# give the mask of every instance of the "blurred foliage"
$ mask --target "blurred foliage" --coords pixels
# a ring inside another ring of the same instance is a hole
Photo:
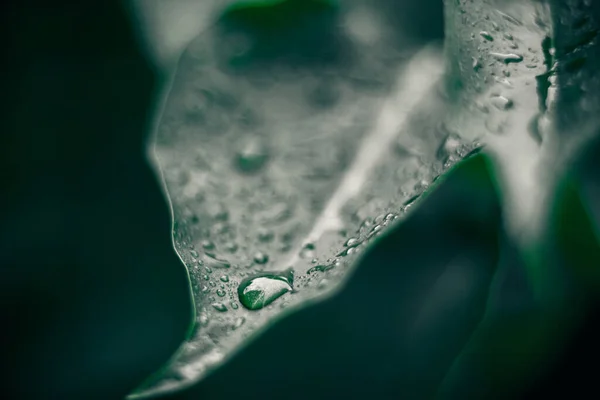
[[[149,116],[157,82],[130,29],[125,11],[114,1],[92,7],[56,3],[51,10],[40,2],[23,2],[7,5],[0,24],[8,41],[2,129],[3,200],[0,252],[3,327],[2,334],[2,386],[5,398],[122,399],[172,355],[188,330],[191,308],[186,271],[172,249],[167,205],[147,164],[143,147],[149,128]],[[598,141],[570,163],[555,189],[542,240],[529,249],[514,243],[503,222],[503,207],[496,168],[486,154],[473,155],[449,171],[412,207],[408,216],[375,242],[361,258],[350,280],[333,296],[288,315],[231,357],[222,367],[191,388],[163,398],[330,398],[334,397],[431,398],[535,397],[542,394],[567,395],[593,389],[598,348],[598,311],[600,271]],[[259,12],[253,7],[232,11],[232,24],[245,24],[244,12]],[[265,18],[274,24],[260,24],[266,35],[280,23],[267,12]],[[594,80],[597,62],[591,58],[582,70]],[[286,50],[275,38],[270,47],[257,53]],[[598,103],[597,92],[586,91],[588,102]],[[420,2],[409,2],[417,14]],[[561,114],[567,125],[570,113]],[[271,6],[289,7],[290,2]]]

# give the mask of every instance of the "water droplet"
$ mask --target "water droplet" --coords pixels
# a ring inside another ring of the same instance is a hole
[[[473,57],[473,62],[472,64],[473,70],[477,72],[478,71],[482,68],[482,65],[479,59]]]
[[[263,143],[257,138],[255,138],[246,142],[237,152],[235,158],[235,163],[239,171],[245,173],[254,173],[260,171],[265,165],[269,157],[268,151]]]
[[[239,307],[237,303],[233,301],[231,301],[230,304],[232,308],[237,310]]]
[[[482,31],[479,33],[481,37],[488,41],[493,41],[494,39],[492,35],[488,32],[486,31]]]
[[[211,287],[215,287],[216,285],[217,284],[213,281],[210,281],[209,284]]]
[[[215,249],[215,245],[212,241],[208,240],[203,240],[202,243],[201,243],[204,250],[213,250]]]
[[[448,133],[442,141],[438,149],[436,154],[439,161],[445,162],[449,156],[453,155],[461,144],[460,139],[456,134]]]
[[[220,280],[223,282],[229,282],[229,277],[226,275],[224,275],[220,277]]]
[[[260,251],[254,254],[254,262],[258,264],[264,264],[268,262],[269,258],[268,254]]]
[[[332,264],[328,265],[318,265],[309,269],[307,272],[307,274],[312,274],[316,272],[325,272],[334,268],[334,265]]]
[[[229,242],[224,245],[226,251],[227,251],[231,253],[235,253],[238,249],[238,247],[237,243],[233,242]]]
[[[349,247],[355,247],[359,245],[360,244],[360,240],[358,238],[352,237],[353,238],[349,238],[344,244],[344,246]]]
[[[220,312],[225,312],[227,311],[227,307],[224,304],[220,303],[213,303],[212,306],[214,309]]]
[[[503,96],[492,96],[490,100],[491,104],[500,110],[506,110],[510,109],[513,105],[513,101]]]
[[[315,257],[314,256],[315,245],[312,243],[308,243],[303,246],[303,247],[300,252],[300,257],[304,259],[307,259]]]
[[[415,195],[410,198],[403,203],[405,209],[410,207],[411,206],[418,200],[421,195],[422,194],[419,194]]]
[[[523,61],[523,57],[520,55],[512,53],[501,53],[491,52],[490,55],[498,61],[502,62],[506,64],[513,63],[518,63],[522,61]]]
[[[201,312],[199,316],[198,321],[201,326],[207,326],[209,321],[208,315],[204,312]]]
[[[225,292],[223,289],[218,289],[217,292],[216,292],[219,297],[224,297],[226,293]]]
[[[217,203],[212,203],[206,206],[208,211],[207,212],[210,217],[218,221],[227,221],[229,217],[229,213],[227,209],[223,204]]]
[[[232,330],[235,330],[240,328],[245,322],[246,321],[244,317],[239,317],[233,322],[232,326]]]
[[[274,239],[274,234],[272,230],[265,228],[260,228],[258,231],[258,239],[262,242],[268,242]]]
[[[203,275],[203,279],[207,281],[210,279],[208,275]]]
[[[205,257],[204,261],[206,265],[212,268],[223,269],[232,267],[230,263],[224,260],[219,259],[205,254],[204,258]]]
[[[238,295],[241,303],[247,308],[251,310],[257,310],[269,305],[275,300],[284,294],[292,290],[293,275],[291,269],[280,275],[266,273],[243,281],[238,288]]]
[[[199,257],[199,253],[195,250],[191,250],[190,253],[193,258],[195,258]]]

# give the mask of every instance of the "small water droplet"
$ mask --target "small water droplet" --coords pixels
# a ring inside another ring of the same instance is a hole
[[[493,41],[494,39],[492,35],[488,32],[486,31],[482,31],[479,33],[481,37],[488,41]]]
[[[216,283],[214,281],[210,281],[209,284],[209,286],[214,287],[216,286]]]
[[[404,202],[403,205],[405,209],[410,207],[411,206],[418,200],[421,195],[422,194],[418,194],[413,196]]]
[[[479,59],[473,57],[473,61],[472,66],[473,70],[477,72],[478,71],[482,68],[482,65]]]
[[[504,111],[510,109],[513,105],[513,101],[503,96],[492,96],[490,100],[491,104],[497,108],[497,109],[502,110]]]
[[[212,306],[214,309],[220,312],[225,312],[227,311],[227,307],[222,303],[213,303]]]
[[[233,301],[232,302],[231,300],[230,305],[232,308],[237,310],[239,307],[237,303]]]
[[[206,265],[211,267],[212,268],[223,269],[232,267],[230,263],[224,260],[219,259],[215,257],[210,256],[207,254],[205,254],[205,258],[204,260]]]
[[[268,262],[269,258],[268,254],[267,254],[263,252],[259,251],[255,253],[253,258],[255,263],[260,264],[264,264]]]
[[[244,317],[239,317],[233,322],[232,326],[232,330],[235,330],[240,328],[244,323],[246,321]]]
[[[502,62],[506,64],[513,63],[518,63],[522,61],[523,61],[523,57],[520,55],[512,53],[501,53],[491,52],[490,55],[498,61]]]
[[[354,247],[360,244],[360,240],[358,238],[352,237],[351,236],[344,244],[344,246],[349,247]]]
[[[265,228],[260,228],[257,233],[258,239],[262,242],[268,242],[274,239],[274,233],[272,230]]]
[[[222,289],[218,289],[217,292],[216,292],[219,297],[224,297],[226,294],[224,290]]]
[[[312,274],[316,272],[325,272],[334,268],[334,265],[332,264],[328,264],[330,265],[318,265],[309,269],[307,272],[307,274]]]
[[[203,240],[201,244],[204,250],[209,250],[207,251],[213,250],[215,249],[215,245],[212,241],[208,240]]]
[[[207,281],[210,279],[208,275],[203,275],[203,279]]]
[[[199,253],[195,250],[191,250],[190,253],[193,258],[195,258],[199,257]]]
[[[224,275],[220,277],[220,280],[223,282],[229,282],[229,277],[226,275]]]
[[[233,242],[229,242],[224,245],[226,251],[227,251],[231,253],[235,253],[238,249],[238,247],[237,243]]]
[[[300,257],[304,259],[314,258],[315,251],[314,253],[315,247],[316,246],[312,243],[308,243],[303,246],[303,247],[300,252]]]
[[[267,306],[284,294],[292,290],[293,275],[291,269],[282,274],[274,274],[266,273],[243,281],[238,288],[238,295],[241,303],[247,308],[251,310],[257,310]]]
[[[208,315],[204,312],[203,312],[199,314],[198,322],[199,322],[201,326],[207,326],[209,321]]]
[[[255,138],[246,142],[237,152],[235,158],[235,163],[239,171],[245,173],[254,173],[260,171],[265,165],[269,157],[268,151],[263,143],[257,138]]]
[[[227,221],[229,217],[229,213],[227,209],[223,204],[217,203],[214,203],[207,205],[207,212],[211,218],[212,218],[218,221]]]

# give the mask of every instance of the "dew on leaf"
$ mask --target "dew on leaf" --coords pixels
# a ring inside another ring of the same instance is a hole
[[[257,233],[258,239],[262,242],[268,242],[274,239],[274,233],[271,229],[262,228],[258,230],[258,235]]]
[[[317,272],[325,272],[334,268],[334,265],[332,264],[328,264],[330,265],[318,265],[309,269],[307,272],[307,274],[311,274]]]
[[[262,142],[258,138],[254,138],[243,145],[235,154],[235,164],[238,170],[243,173],[255,173],[261,170],[265,165],[269,157],[268,151]]]
[[[492,35],[488,32],[486,31],[482,31],[479,33],[481,37],[488,41],[493,41],[494,39]]]
[[[303,247],[300,252],[300,257],[304,259],[307,259],[315,257],[314,256],[315,245],[312,243],[308,243],[303,246]]]
[[[240,329],[239,328],[245,323],[246,319],[243,317],[239,317],[233,322],[232,326],[232,330]],[[232,305],[233,307],[233,304]],[[237,309],[237,306],[236,307]]]
[[[215,245],[212,241],[208,240],[205,240],[201,243],[204,250],[213,250],[215,249]]]
[[[206,254],[205,253],[204,260],[206,266],[212,268],[223,269],[230,268],[231,264],[228,262],[215,257],[210,256]]]
[[[511,53],[503,53],[491,52],[490,55],[491,56],[498,61],[502,62],[506,64],[513,63],[518,63],[522,61],[523,61],[523,56],[517,54]]]
[[[343,244],[347,247],[354,247],[360,244],[360,240],[358,238],[352,237],[350,238]]]
[[[255,253],[253,259],[255,263],[260,264],[265,264],[268,262],[269,258],[268,254],[260,251]]]
[[[238,294],[240,302],[249,310],[257,310],[267,306],[284,294],[292,290],[293,276],[290,270],[283,274],[262,274],[245,280],[238,286]]]
[[[500,110],[506,110],[510,109],[513,105],[513,101],[503,96],[492,96],[490,100],[491,104],[495,107]]]
[[[225,312],[227,311],[227,307],[222,303],[213,303],[212,306],[214,309],[220,312]]]

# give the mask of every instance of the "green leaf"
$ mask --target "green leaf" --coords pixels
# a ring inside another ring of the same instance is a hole
[[[344,398],[360,396],[368,388],[369,395],[384,398],[430,398],[451,364],[468,340],[484,313],[490,284],[498,263],[499,247],[502,234],[500,206],[488,159],[480,154],[460,163],[426,195],[405,220],[394,224],[367,249],[346,283],[333,295],[319,302],[287,315],[235,354],[222,366],[190,389],[166,398],[184,399],[243,396],[250,393],[257,398],[273,398],[283,393],[288,397],[301,399],[336,394]]]

